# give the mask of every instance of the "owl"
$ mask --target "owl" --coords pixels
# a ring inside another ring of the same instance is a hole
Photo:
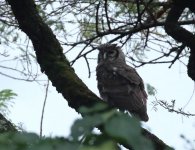
[[[144,121],[148,121],[149,118],[147,114],[147,94],[144,89],[143,79],[139,76],[135,69],[127,65],[125,60],[125,56],[121,49],[116,45],[118,44],[104,44],[100,46],[99,45],[98,64],[96,70],[97,81],[98,83],[98,88],[101,96],[103,100],[107,102],[112,106],[116,107],[123,111],[126,110],[131,113],[131,115],[137,116],[140,120]]]

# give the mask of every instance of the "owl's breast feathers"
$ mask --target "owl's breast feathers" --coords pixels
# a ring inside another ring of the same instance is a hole
[[[125,64],[118,64],[120,65],[109,63],[110,64],[105,63],[101,63],[97,66],[96,70],[97,72],[98,88],[100,92],[101,97],[106,101],[107,101],[115,106],[119,107],[119,108],[128,110],[131,112],[136,112],[136,111],[141,109],[146,109],[146,102],[147,99],[147,95],[144,89],[144,86],[143,81],[134,68],[131,67]],[[141,120],[147,120],[148,118],[147,117],[149,116],[144,116],[145,118]],[[144,114],[146,110],[143,111]]]

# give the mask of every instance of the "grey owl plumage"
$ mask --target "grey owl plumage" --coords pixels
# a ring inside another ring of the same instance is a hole
[[[139,76],[135,69],[127,65],[125,60],[125,56],[121,49],[115,44],[104,44],[100,46],[99,45],[98,64],[96,70],[97,79],[98,83],[98,87],[101,97],[111,105],[116,107],[122,110],[126,110],[130,112],[132,114],[139,117],[142,121],[148,121],[147,108],[147,95],[144,89],[143,79]]]

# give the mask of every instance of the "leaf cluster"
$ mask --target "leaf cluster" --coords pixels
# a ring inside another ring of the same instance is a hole
[[[4,114],[5,116],[8,112],[9,114],[9,108],[12,102],[11,100],[12,100],[18,95],[11,90],[9,89],[3,89],[5,90],[1,90],[0,93],[0,113]]]
[[[141,135],[141,131],[140,122],[135,118],[130,117],[126,114],[118,112],[114,109],[110,110],[106,110],[106,106],[102,104],[99,104],[89,109],[84,107],[79,110],[86,114],[84,118],[76,120],[72,127],[70,136],[66,138],[58,137],[53,138],[49,137],[41,139],[39,136],[33,133],[27,133],[23,132],[15,133],[5,133],[0,135],[0,149],[13,150],[59,150],[63,149],[80,150],[117,150],[121,149],[118,143],[123,143],[123,146],[128,146],[135,150],[139,150],[141,149],[148,150],[152,150],[153,146],[151,142]],[[94,131],[95,127],[100,127],[102,131]]]

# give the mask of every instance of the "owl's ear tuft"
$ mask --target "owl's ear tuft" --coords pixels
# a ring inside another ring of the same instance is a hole
[[[117,44],[113,44],[107,43],[105,44],[103,44],[97,47],[97,49],[101,51],[107,49],[116,49],[117,47],[117,49],[121,47],[117,46]]]

